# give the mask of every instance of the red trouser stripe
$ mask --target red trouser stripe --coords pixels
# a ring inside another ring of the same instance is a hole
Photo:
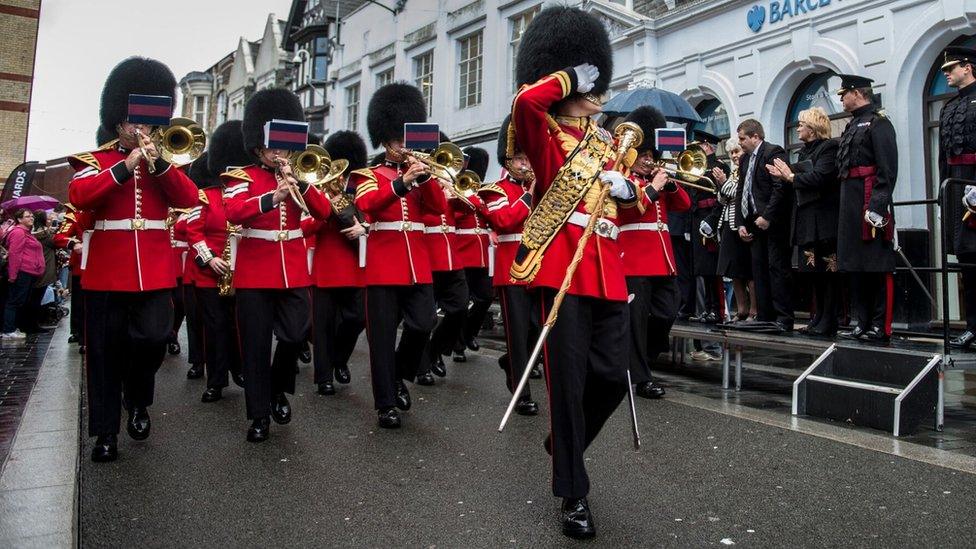
[[[890,337],[892,333],[893,310],[894,292],[894,282],[892,273],[885,273],[885,304],[886,308],[885,317],[885,334]]]

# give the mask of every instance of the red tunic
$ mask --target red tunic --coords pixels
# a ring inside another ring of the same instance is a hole
[[[197,187],[181,170],[161,162],[156,174],[149,174],[143,161],[133,173],[128,172],[124,163],[129,151],[117,147],[69,157],[69,161],[77,172],[69,186],[69,201],[80,209],[92,211],[93,224],[82,284],[87,291],[147,291],[174,287],[176,281],[173,275],[176,269],[169,236],[165,223],[169,207],[186,208],[194,206],[197,200]]]
[[[66,205],[68,210],[58,231],[52,239],[55,245],[68,251],[69,255],[69,266],[72,276],[82,276],[82,252],[74,252],[74,245],[83,244],[84,232],[91,229],[92,225],[91,214],[83,210],[79,210],[69,203]]]
[[[506,178],[498,181],[497,185],[505,191],[506,195],[502,197],[494,193],[484,195],[484,203],[479,209],[498,236],[498,244],[494,251],[495,257],[495,269],[493,279],[493,286],[525,285],[525,282],[513,280],[509,272],[518,250],[524,223],[530,212],[531,196],[521,184],[507,175]]]
[[[587,132],[600,131],[590,119],[577,119],[574,125],[553,118],[547,113],[555,103],[568,96],[576,86],[574,73],[561,71],[545,77],[531,85],[523,86],[514,100],[512,119],[518,143],[529,159],[537,179],[535,187],[535,203],[539,201],[552,184],[558,171]],[[615,240],[598,235],[594,232],[587,244],[569,290],[568,294],[625,302],[628,296],[619,246]],[[558,231],[544,254],[540,268],[530,286],[559,289],[585,228],[567,222]],[[575,211],[588,216],[585,198],[578,203]],[[616,219],[612,212],[602,216],[607,222],[616,224]]]
[[[424,233],[424,241],[427,248],[431,264],[431,270],[435,272],[453,271],[462,269],[463,265],[459,260],[457,253],[458,246],[455,223],[453,203],[445,198],[446,209],[439,213],[426,210],[422,212],[421,221],[425,226]]]
[[[305,235],[309,236],[312,243],[310,247],[314,250],[312,265],[312,281],[315,286],[321,288],[352,287],[365,287],[365,269],[359,266],[359,240],[349,240],[340,231],[337,217],[333,216],[325,221],[309,218],[302,220],[302,229]]]
[[[366,285],[397,285],[428,284],[432,282],[431,265],[424,239],[421,220],[422,214],[426,212],[438,215],[446,208],[447,201],[440,186],[435,181],[427,181],[408,190],[399,178],[401,171],[395,164],[387,163],[367,169],[354,171],[350,177],[350,185],[356,189],[355,203],[358,209],[366,215],[371,224],[367,245],[366,270]]]
[[[190,211],[187,224],[187,238],[190,246],[186,268],[186,271],[196,286],[204,288],[216,288],[219,276],[208,264],[202,267],[196,262],[197,258],[221,257],[228,239],[227,220],[222,197],[223,187],[211,187],[201,190],[201,204]]]
[[[667,211],[684,212],[690,210],[690,199],[686,191],[679,185],[675,191],[664,191],[659,194],[652,188],[648,187],[649,181],[636,174],[631,174],[631,180],[647,192],[640,190],[640,204],[631,207],[621,208],[619,212],[620,231],[619,244],[623,254],[625,276],[675,276],[677,272],[667,220]]]
[[[224,191],[225,211],[228,222],[242,226],[242,236],[236,251],[234,287],[240,289],[281,289],[307,287],[311,285],[304,240],[301,228],[301,210],[290,197],[276,205],[272,204],[272,196],[279,185],[272,169],[252,165],[221,175],[227,186]],[[307,186],[304,193],[305,201],[313,217],[325,219],[331,214],[331,208],[328,199],[312,186]]]
[[[489,233],[487,221],[480,212],[473,210],[469,207],[456,201],[451,201],[454,208],[454,217],[456,229],[457,258],[462,268],[489,268],[490,258],[489,260],[491,238]]]
[[[173,249],[175,261],[175,277],[184,284],[193,284],[193,280],[192,273],[187,270],[187,260],[189,256],[189,247],[187,229],[187,223],[188,215],[181,213],[173,225],[170,230],[171,242]]]

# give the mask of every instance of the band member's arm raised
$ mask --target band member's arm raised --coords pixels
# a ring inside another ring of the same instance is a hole
[[[878,117],[872,122],[871,133],[871,139],[875,162],[877,179],[874,185],[868,210],[883,216],[887,215],[890,210],[892,196],[897,174],[897,147],[894,127],[890,120],[884,117]]]
[[[126,169],[124,160],[119,160],[115,165],[103,168],[98,160],[90,153],[84,153],[72,156],[67,159],[76,172],[68,187],[69,201],[80,209],[96,209],[114,191],[118,189],[132,174]]]
[[[270,210],[272,191],[252,197],[250,190],[251,178],[240,169],[220,175],[226,185],[223,196],[227,220],[234,224],[245,224]]]
[[[315,218],[323,220],[327,219],[332,212],[331,204],[327,196],[312,185],[306,185],[306,188],[301,191],[308,207],[310,215]]]
[[[484,207],[479,210],[488,220],[490,225],[497,231],[504,232],[513,232],[521,229],[521,225],[528,216],[531,210],[531,193],[525,192],[519,198],[512,202],[505,196],[492,193],[485,201]]]
[[[544,194],[556,173],[564,161],[564,154],[560,147],[551,147],[551,141],[558,138],[550,133],[550,120],[549,111],[552,105],[568,96],[578,86],[575,70],[570,68],[544,77],[533,84],[524,86],[517,95],[513,103],[512,120],[516,141],[528,158],[535,172],[537,181],[535,191],[538,196]]]
[[[419,190],[420,194],[421,208],[429,212],[439,215],[448,212],[448,201],[443,188],[435,180],[431,179],[426,183],[421,185]]]
[[[190,210],[187,216],[186,231],[187,237],[187,241],[196,254],[194,259],[198,266],[204,266],[215,257],[219,256],[219,251],[211,250],[206,243],[204,228],[210,209],[209,204],[205,204],[201,203]]]
[[[389,183],[380,184],[375,175],[368,169],[362,169],[351,172],[350,177],[350,185],[356,189],[354,202],[357,208],[364,213],[370,214],[380,211],[391,203],[396,201],[406,195],[409,190],[400,178],[396,179]]]
[[[666,207],[669,212],[688,212],[691,208],[691,200],[689,195],[685,189],[680,185],[676,185],[674,190],[670,191],[665,190],[663,193]]]
[[[198,188],[182,169],[175,168],[161,159],[156,160],[156,173],[152,177],[166,196],[169,206],[177,208],[189,208],[199,204]]]

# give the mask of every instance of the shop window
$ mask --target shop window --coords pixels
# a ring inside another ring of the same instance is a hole
[[[731,134],[730,123],[727,111],[720,101],[714,98],[710,98],[702,101],[696,106],[696,110],[703,121],[698,123],[692,124],[689,133],[689,139],[692,138],[694,130],[702,130],[718,137],[721,139],[716,153],[719,158],[727,158],[727,154],[725,148],[725,143]]]
[[[802,143],[797,136],[798,118],[800,112],[813,107],[821,107],[826,111],[831,121],[831,137],[840,137],[851,115],[844,111],[836,91],[840,88],[840,79],[833,70],[808,76],[801,84],[791,100],[785,127],[786,143],[786,148],[792,153],[802,147]]]

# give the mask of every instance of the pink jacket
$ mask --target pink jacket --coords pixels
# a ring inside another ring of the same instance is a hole
[[[19,272],[24,272],[28,274],[38,276],[45,272],[45,262],[41,244],[29,231],[20,226],[14,226],[5,237],[8,250],[8,272],[10,280],[15,280]]]

